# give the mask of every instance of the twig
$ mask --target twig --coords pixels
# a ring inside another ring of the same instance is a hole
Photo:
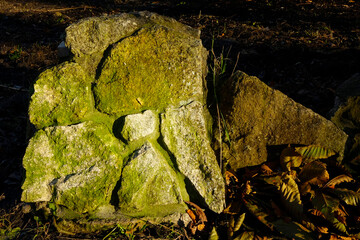
[[[0,87],[8,89],[17,91],[21,91],[28,92],[28,90],[26,89],[24,89],[19,86],[13,86],[13,87],[1,84],[0,83]]]
[[[81,7],[77,7],[63,8],[47,9],[35,9],[29,11],[31,12],[55,12],[66,11],[80,9],[92,9],[97,7],[87,6],[79,6]]]

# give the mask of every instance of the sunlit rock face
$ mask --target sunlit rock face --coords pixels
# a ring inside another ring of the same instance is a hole
[[[30,120],[37,130],[31,139],[23,160],[26,176],[23,186],[22,202],[50,202],[54,214],[64,219],[81,219],[85,218],[114,220],[136,218],[151,218],[163,220],[167,216],[175,216],[169,220],[177,221],[187,208],[183,201],[193,200],[203,207],[219,213],[223,210],[225,195],[224,182],[214,152],[210,146],[211,119],[206,108],[206,94],[204,86],[207,53],[199,38],[199,31],[179,23],[172,19],[147,12],[84,19],[66,29],[66,45],[73,54],[73,59],[40,73],[35,85],[29,109]]]
[[[332,122],[317,114],[311,110],[294,101],[279,91],[271,88],[256,77],[249,76],[244,73],[239,71],[234,74],[233,78],[229,79],[223,86],[221,98],[221,105],[227,128],[226,130],[230,138],[231,144],[224,139],[223,149],[225,158],[230,166],[234,169],[250,166],[259,165],[267,160],[268,150],[279,145],[295,144],[306,145],[319,145],[337,152],[339,161],[343,158],[346,140],[348,136]]]

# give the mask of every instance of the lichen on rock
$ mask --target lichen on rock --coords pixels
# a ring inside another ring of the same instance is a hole
[[[26,178],[23,187],[22,201],[29,202],[48,201],[52,200],[57,204],[66,206],[71,209],[80,213],[90,211],[103,204],[110,202],[112,191],[121,174],[123,158],[126,153],[124,144],[114,137],[105,125],[91,122],[85,122],[80,124],[69,126],[48,127],[43,130],[38,131],[35,136],[31,139],[24,158],[23,164],[26,170]]]
[[[187,207],[183,201],[200,198],[200,205],[221,213],[225,199],[224,182],[214,153],[210,146],[210,134],[211,118],[206,108],[206,97],[205,80],[207,51],[202,45],[199,32],[170,18],[147,12],[83,19],[66,29],[66,45],[73,54],[72,60],[43,72],[36,81],[29,111],[30,119],[37,131],[30,141],[23,160],[26,176],[23,186],[22,200],[26,202],[52,202],[55,216],[62,218],[65,227],[70,220],[75,220],[67,226],[75,226],[78,222],[103,220],[109,222],[129,222],[135,218],[169,220],[177,222]],[[71,231],[84,231],[90,222],[82,224]]]
[[[81,122],[89,112],[92,112],[94,108],[93,103],[93,98],[91,90],[91,83],[93,80],[83,70],[77,63],[69,63],[67,62],[47,70],[39,76],[34,86],[34,93],[31,98],[29,109],[30,120],[38,129],[49,126],[62,125],[68,125]]]
[[[144,111],[146,112],[135,114],[125,116],[124,123],[121,133],[121,134],[125,140],[130,142],[138,139],[143,138],[156,132],[158,128],[159,124],[157,114],[150,110]]]
[[[224,200],[225,192],[225,185],[214,153],[210,145],[208,128],[206,130],[205,116],[206,112],[200,102],[195,101],[178,108],[168,108],[161,116],[161,133],[164,142],[169,150],[174,156],[176,160],[176,164],[181,173],[190,180],[196,190],[204,200],[208,207],[215,212],[221,212],[225,204]]]
[[[139,215],[148,216],[160,214],[164,216],[168,213],[175,212],[180,209],[185,210],[185,206],[182,200],[188,200],[188,197],[184,188],[184,185],[180,184],[177,173],[172,169],[163,155],[153,146],[155,145],[148,142],[144,144],[141,148],[135,151],[130,158],[123,170],[122,178],[118,194],[119,200],[119,207],[121,211],[131,215]]]
[[[183,35],[171,28],[156,25],[150,28],[141,29],[134,35],[124,39],[116,44],[104,62],[94,90],[97,109],[101,112],[117,116],[141,111],[147,109],[154,109],[163,110],[166,106],[171,105],[179,106],[192,100],[196,100],[204,102],[205,98],[204,93],[203,79],[205,72],[205,59],[207,54],[201,43],[200,39],[192,38],[186,35]]]

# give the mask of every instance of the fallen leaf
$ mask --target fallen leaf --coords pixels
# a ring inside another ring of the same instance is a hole
[[[271,175],[273,172],[271,168],[267,165],[266,164],[262,164],[261,167],[261,173],[265,175]]]
[[[197,221],[195,214],[191,209],[187,209],[186,211],[189,216],[194,223],[198,222]]]
[[[294,148],[289,146],[282,151],[280,157],[280,163],[284,171],[289,171],[294,167],[298,167],[301,165],[302,161],[302,156],[298,153],[296,152]]]
[[[207,218],[205,214],[201,208],[197,205],[194,203],[187,201],[183,201],[187,204],[190,205],[190,206],[195,208],[195,215],[197,216],[197,220],[203,222],[207,222]]]
[[[327,182],[324,186],[324,188],[333,188],[338,184],[345,182],[350,182],[354,181],[354,179],[346,175],[342,174],[343,175],[340,175],[334,178]]]
[[[307,182],[312,185],[323,186],[329,179],[329,174],[326,169],[326,164],[323,163],[319,161],[312,161],[304,166],[299,174],[299,178],[303,183]]]
[[[329,149],[315,145],[308,145],[310,146],[300,147],[296,147],[295,150],[298,153],[304,158],[313,159],[323,159],[327,158],[336,154],[335,152]]]
[[[229,185],[234,182],[238,182],[239,181],[237,177],[235,172],[232,170],[227,170],[225,173],[225,177],[226,185]]]

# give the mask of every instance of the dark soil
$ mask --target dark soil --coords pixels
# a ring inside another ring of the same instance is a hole
[[[0,214],[6,214],[20,202],[21,186],[24,176],[22,160],[28,141],[27,131],[28,121],[27,110],[30,97],[31,87],[40,72],[63,61],[57,54],[57,47],[63,39],[64,28],[81,18],[106,14],[110,15],[124,12],[146,10],[169,16],[202,31],[201,37],[204,44],[209,50],[213,47],[216,56],[224,55],[228,61],[228,68],[235,68],[258,77],[272,87],[280,90],[298,102],[325,116],[333,106],[336,88],[344,81],[360,70],[360,2],[356,0],[212,0],[162,0],[156,1],[118,0],[0,0],[0,184]]]

